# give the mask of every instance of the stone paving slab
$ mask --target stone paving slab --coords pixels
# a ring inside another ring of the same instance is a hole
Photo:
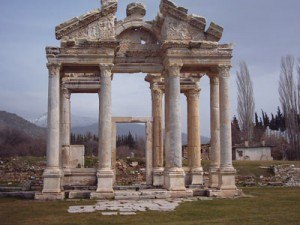
[[[102,215],[117,215],[119,212],[119,215],[134,215],[138,212],[151,211],[163,211],[167,212],[170,211],[174,211],[178,207],[180,203],[185,202],[204,200],[212,200],[212,198],[206,198],[202,197],[200,198],[192,197],[194,198],[183,199],[185,198],[171,199],[163,199],[141,200],[115,200],[111,201],[107,200],[98,201],[95,205],[77,206],[70,206],[68,210],[69,213],[92,213],[98,211],[102,211]]]

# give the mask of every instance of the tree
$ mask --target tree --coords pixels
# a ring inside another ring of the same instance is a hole
[[[255,106],[253,95],[253,86],[247,65],[243,60],[241,63],[240,61],[240,71],[237,71],[237,79],[236,81],[238,89],[238,107],[237,109],[238,117],[243,135],[245,141],[246,140],[250,142],[248,143],[251,143],[253,138],[253,121]]]
[[[234,115],[232,122],[231,122],[232,138],[232,145],[234,146],[241,143],[241,131],[239,125],[238,119]]]
[[[294,57],[290,55],[282,58],[281,61],[281,71],[279,83],[279,90],[280,100],[282,107],[285,119],[285,123],[289,139],[290,147],[288,155],[290,159],[295,159],[300,160],[300,125],[299,121],[300,107],[300,70],[298,64],[298,84],[297,86],[294,73],[295,67]]]

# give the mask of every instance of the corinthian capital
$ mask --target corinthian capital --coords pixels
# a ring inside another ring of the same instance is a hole
[[[213,75],[215,76],[210,76],[210,84],[213,85],[218,85],[219,83],[219,79],[218,75]]]
[[[162,98],[163,92],[160,88],[156,87],[153,87],[152,90],[152,95],[153,99],[161,99]]]
[[[188,100],[198,100],[199,98],[200,93],[201,89],[200,88],[196,88],[194,89],[188,90],[185,94]]]
[[[108,64],[101,64],[99,65],[101,72],[101,76],[104,77],[111,77],[112,75],[111,71],[112,71],[113,66],[114,68],[114,64],[106,63]]]
[[[167,71],[168,75],[168,77],[172,77],[172,76],[176,77],[180,77],[180,71],[183,65],[182,61],[178,59],[174,60],[175,59],[166,59],[164,62],[165,70]]]
[[[71,95],[71,91],[67,88],[63,88],[62,91],[63,98],[68,99],[70,99]]]
[[[220,65],[218,66],[219,76],[221,78],[228,78],[230,77],[230,73],[231,65]]]
[[[47,67],[49,71],[49,75],[55,76],[59,76],[61,67],[61,64],[59,63],[49,63],[48,62]]]

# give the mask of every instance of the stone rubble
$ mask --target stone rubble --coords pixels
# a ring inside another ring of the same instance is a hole
[[[163,212],[174,211],[178,207],[180,203],[186,202],[197,201],[212,200],[212,198],[204,197],[191,197],[193,198],[182,199],[184,198],[170,199],[164,199],[142,200],[117,200],[111,201],[107,200],[99,201],[95,205],[77,206],[70,206],[68,210],[69,213],[91,213],[101,211],[103,215],[109,216],[110,215],[117,215],[119,212],[119,215],[134,215],[138,212],[153,211],[159,211]]]

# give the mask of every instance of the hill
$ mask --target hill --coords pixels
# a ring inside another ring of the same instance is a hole
[[[0,111],[0,157],[30,156],[44,156],[46,151],[46,128],[41,128],[33,124],[19,116],[15,114],[9,113],[4,111]]]
[[[46,129],[44,128],[39,127],[32,123],[15,114],[4,111],[0,111],[0,130],[7,128],[11,129],[16,130],[30,137],[35,139],[40,138],[45,138],[46,134]]]

